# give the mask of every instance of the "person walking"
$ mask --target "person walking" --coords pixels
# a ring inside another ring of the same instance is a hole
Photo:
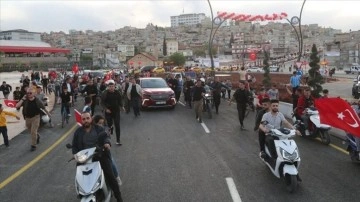
[[[94,83],[93,80],[89,80],[87,84],[84,89],[83,89],[81,93],[86,93],[86,95],[92,98],[91,111],[92,116],[94,115],[95,111],[96,101],[98,93],[98,91],[97,87]]]
[[[290,79],[290,84],[292,88],[294,94],[296,90],[297,89],[300,87],[301,81],[301,75],[298,75],[296,70],[295,72],[294,70],[293,74]]]
[[[229,104],[230,106],[233,101],[236,101],[237,105],[238,116],[241,128],[241,130],[245,130],[243,121],[244,121],[247,103],[250,98],[251,94],[245,87],[246,84],[245,81],[239,81],[239,87],[234,93],[231,100],[230,100]]]
[[[47,75],[44,75],[41,80],[41,82],[43,86],[43,92],[46,94],[48,94],[48,89],[49,79],[45,76]]]
[[[227,90],[228,98],[230,101],[231,97],[231,92],[232,86],[232,82],[228,79],[226,82]]]
[[[122,84],[123,98],[124,106],[126,114],[128,114],[130,111],[130,101],[128,97],[127,92],[128,89],[130,84],[129,77],[127,76],[125,76],[125,80]]]
[[[214,82],[211,84],[212,92],[213,97],[216,111],[216,114],[218,114],[219,106],[221,102],[221,90],[222,88],[226,88],[227,90],[227,86],[226,86],[220,82],[220,81],[219,77],[216,77]]]
[[[123,144],[120,141],[120,107],[123,108],[122,97],[120,91],[116,91],[115,89],[115,85],[114,81],[110,81],[108,84],[108,88],[102,93],[101,102],[102,106],[104,109],[105,113],[105,117],[107,121],[109,128],[111,128],[111,134],[113,134],[113,125],[115,126],[116,138],[116,144],[120,146]]]
[[[16,117],[17,120],[21,120],[19,119],[21,118],[14,113],[5,111],[1,103],[0,106],[0,133],[2,134],[5,146],[8,148],[9,147],[9,143],[7,131],[7,123],[6,116],[9,116]]]
[[[198,79],[194,88],[193,86],[193,98],[194,106],[196,117],[199,123],[202,123],[202,119],[203,103],[203,96],[204,96],[206,91],[202,85],[202,81],[199,79]]]
[[[30,132],[31,136],[31,151],[35,151],[37,147],[36,145],[38,144],[40,139],[40,135],[38,134],[38,130],[40,123],[40,118],[41,110],[45,111],[48,116],[51,117],[51,115],[46,109],[42,101],[35,97],[35,90],[32,88],[28,88],[27,93],[17,104],[16,107],[17,108],[23,107],[23,114],[25,119],[25,123],[27,128]]]
[[[136,82],[135,78],[131,78],[131,83],[130,83],[128,88],[126,94],[128,98],[129,102],[133,108],[134,113],[135,117],[141,116],[140,115],[140,104],[142,95],[142,91],[140,85],[136,83]]]
[[[269,96],[270,100],[279,100],[279,91],[276,87],[276,84],[273,84],[271,88],[267,91],[267,95]]]
[[[183,83],[181,79],[180,81],[180,75],[177,75],[175,81],[176,79],[177,84],[174,93],[175,91],[175,96],[176,102],[180,102],[179,101],[181,94],[183,86]]]
[[[189,75],[187,78],[186,76],[186,80],[184,84],[184,93],[185,101],[191,110],[192,106],[192,90],[195,85],[191,78],[190,77]]]
[[[15,91],[13,93],[13,100],[19,101],[22,97],[21,94],[20,87],[16,87]]]
[[[8,99],[8,97],[10,93],[12,90],[12,86],[8,84],[4,81],[3,81],[2,85],[0,87],[0,91],[2,91],[5,99]]]

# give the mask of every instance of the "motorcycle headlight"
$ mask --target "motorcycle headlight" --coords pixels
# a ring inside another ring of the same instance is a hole
[[[295,161],[299,156],[298,149],[295,149],[293,153],[291,153],[291,154],[286,151],[282,149],[281,148],[281,153],[284,159],[290,160],[291,161]]]
[[[89,157],[85,154],[77,155],[79,154],[75,155],[75,160],[80,163],[85,163],[88,158]]]

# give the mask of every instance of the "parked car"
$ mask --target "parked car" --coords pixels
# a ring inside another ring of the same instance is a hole
[[[352,66],[349,68],[343,71],[347,74],[355,74],[360,73],[360,66],[356,65],[357,66]]]
[[[263,68],[257,67],[250,67],[245,70],[248,72],[264,72]]]
[[[270,66],[269,68],[270,72],[279,72],[280,67],[278,66]]]
[[[353,80],[354,82],[352,89],[352,94],[355,99],[359,99],[360,97],[360,80],[359,82],[357,78]]]
[[[140,83],[139,83],[142,89],[142,98],[141,107],[142,109],[151,108],[156,108],[167,107],[172,109],[175,108],[176,102],[174,91],[170,88],[164,79],[159,77],[150,77],[146,78],[140,78]]]
[[[165,69],[162,67],[157,67],[153,69],[152,72],[155,73],[165,73]]]

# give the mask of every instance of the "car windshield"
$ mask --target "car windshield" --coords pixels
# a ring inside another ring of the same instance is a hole
[[[160,79],[145,79],[141,81],[141,87],[144,88],[167,88],[168,86],[166,82],[164,81],[166,80]]]

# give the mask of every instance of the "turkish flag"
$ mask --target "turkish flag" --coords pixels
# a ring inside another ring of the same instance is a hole
[[[337,128],[341,129],[356,136],[360,137],[360,120],[353,108],[344,100],[340,98],[324,98],[315,100],[315,105],[319,112],[320,120],[321,123],[330,125]]]
[[[74,110],[75,119],[78,125],[81,126],[82,126],[81,113],[75,109]]]
[[[15,108],[15,107],[17,103],[17,101],[16,100],[12,100],[4,99],[4,103],[7,107],[14,108]]]

